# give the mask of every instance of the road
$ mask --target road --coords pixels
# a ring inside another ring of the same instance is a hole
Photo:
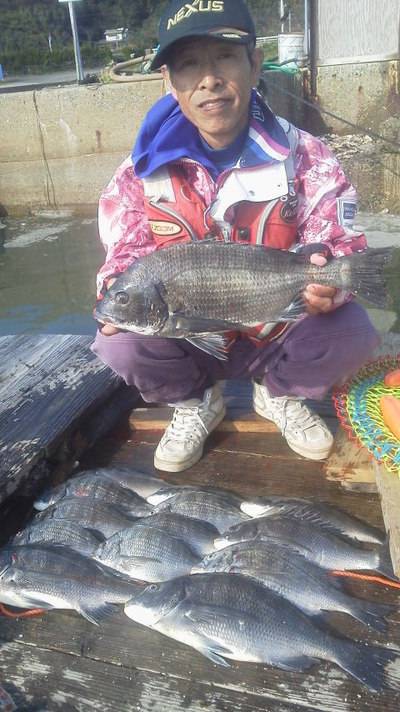
[[[74,68],[69,70],[41,74],[10,77],[6,77],[6,79],[0,82],[0,92],[5,92],[27,90],[37,87],[42,87],[52,85],[73,83],[77,83],[77,76]],[[103,68],[88,68],[84,67],[84,75],[99,74]]]

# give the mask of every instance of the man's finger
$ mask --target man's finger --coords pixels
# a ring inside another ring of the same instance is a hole
[[[115,334],[119,332],[120,330],[116,327],[110,324],[105,324],[101,329],[101,333],[106,336],[110,336]]]
[[[327,260],[325,256],[323,254],[319,253],[313,253],[310,257],[310,262],[315,265],[318,266],[323,267],[327,264]]]

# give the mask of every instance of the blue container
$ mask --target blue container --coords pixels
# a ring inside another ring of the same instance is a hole
[[[3,69],[1,63],[0,66],[0,81],[3,80],[4,80],[4,74]]]

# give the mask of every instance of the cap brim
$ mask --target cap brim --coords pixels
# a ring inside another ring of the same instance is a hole
[[[219,34],[214,31],[210,32],[210,28],[201,32],[200,30],[195,33],[176,39],[172,41],[158,52],[151,63],[150,68],[153,71],[168,63],[168,57],[174,45],[187,39],[198,37],[206,37],[235,44],[245,45],[251,43],[255,44],[256,38],[249,34],[244,35],[241,37],[227,37]]]

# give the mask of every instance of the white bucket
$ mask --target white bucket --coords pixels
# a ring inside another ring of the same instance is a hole
[[[291,33],[289,34],[278,34],[278,60],[280,64],[289,60],[296,60],[300,65],[305,63],[306,55],[304,49],[304,33]]]

